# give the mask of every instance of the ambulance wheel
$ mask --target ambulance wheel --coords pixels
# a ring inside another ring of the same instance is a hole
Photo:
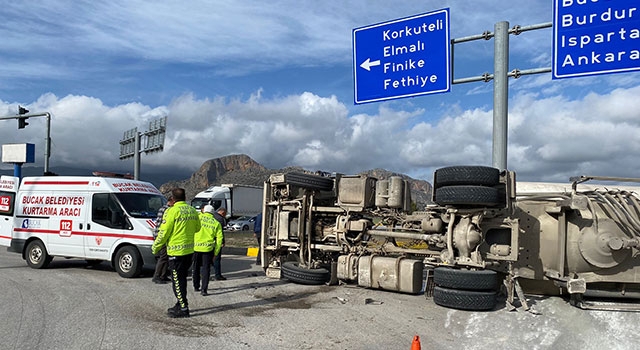
[[[34,240],[28,244],[26,251],[25,258],[27,263],[29,267],[33,268],[38,269],[46,268],[53,258],[48,254],[46,249],[42,241],[38,240]]]
[[[120,276],[126,278],[130,278],[138,276],[142,271],[143,266],[141,257],[139,251],[135,247],[131,246],[123,246],[116,252],[114,268]]]

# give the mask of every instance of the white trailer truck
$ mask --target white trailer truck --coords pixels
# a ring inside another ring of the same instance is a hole
[[[496,307],[499,291],[503,290],[508,306],[520,304],[527,310],[526,292],[550,295],[568,295],[574,305],[584,308],[625,310],[638,309],[638,304],[608,304],[585,301],[592,297],[640,299],[640,197],[635,188],[616,185],[587,185],[582,182],[593,180],[611,180],[621,183],[640,180],[636,179],[596,177],[578,177],[569,185],[522,183],[519,191],[514,172],[479,166],[454,166],[436,170],[434,178],[433,204],[411,213],[411,197],[407,181],[399,177],[381,180],[365,175],[324,177],[299,173],[273,174],[265,183],[261,253],[262,265],[268,277],[281,278],[304,284],[351,282],[363,287],[418,294],[424,291],[437,305],[468,310],[490,310]]]
[[[216,209],[223,208],[227,209],[227,218],[233,219],[242,216],[254,216],[260,212],[262,208],[262,202],[263,189],[259,186],[255,186],[236,184],[223,184],[219,186],[213,186],[197,194],[191,201],[191,205],[198,209],[205,205],[210,204]]]

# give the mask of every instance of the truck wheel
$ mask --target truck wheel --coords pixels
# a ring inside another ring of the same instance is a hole
[[[34,240],[28,244],[26,251],[26,261],[28,266],[32,268],[39,269],[46,268],[53,258],[48,254],[46,249],[42,241],[38,240]]]
[[[454,205],[495,206],[501,203],[500,202],[497,188],[478,186],[447,186],[438,188],[437,187],[435,194],[435,202],[440,205]]]
[[[135,247],[131,246],[126,246],[119,248],[115,256],[115,262],[114,267],[120,276],[126,278],[130,278],[138,276],[142,271],[142,259],[139,252]]]
[[[445,267],[438,267],[434,269],[434,283],[438,286],[448,288],[470,290],[496,290],[498,285],[497,272],[492,270],[473,270],[457,269]]]
[[[438,305],[451,308],[473,311],[482,311],[494,309],[497,303],[497,292],[493,291],[474,291],[451,289],[435,286],[433,293],[433,300]]]
[[[282,277],[296,283],[310,285],[318,285],[325,284],[329,279],[330,275],[328,270],[323,268],[313,269],[301,268],[297,262],[288,261],[283,263],[281,267],[281,273]]]
[[[496,168],[481,166],[454,166],[437,169],[434,174],[434,188],[456,185],[471,185],[488,186],[490,187],[499,184],[499,179],[500,171]]]

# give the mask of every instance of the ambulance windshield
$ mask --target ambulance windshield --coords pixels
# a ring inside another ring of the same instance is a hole
[[[115,195],[118,199],[127,213],[134,218],[155,218],[160,207],[162,207],[167,201],[165,197],[160,195],[136,193],[116,193]]]

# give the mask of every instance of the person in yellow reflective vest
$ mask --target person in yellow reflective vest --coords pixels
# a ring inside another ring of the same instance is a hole
[[[214,256],[220,253],[222,246],[223,234],[222,227],[212,214],[216,211],[212,205],[205,205],[200,215],[201,229],[195,234],[194,243],[194,257],[192,277],[195,292],[200,291],[203,296],[208,295],[208,288],[210,275],[211,265]]]
[[[173,292],[177,299],[175,306],[167,310],[169,317],[176,318],[189,317],[189,312],[187,296],[187,280],[188,270],[191,265],[194,251],[194,235],[201,229],[199,214],[196,209],[185,202],[186,198],[184,188],[176,188],[172,190],[172,196],[175,201],[174,205],[166,210],[156,238],[152,246],[152,253],[156,255],[163,246],[166,246],[168,258],[168,266],[171,273]]]

